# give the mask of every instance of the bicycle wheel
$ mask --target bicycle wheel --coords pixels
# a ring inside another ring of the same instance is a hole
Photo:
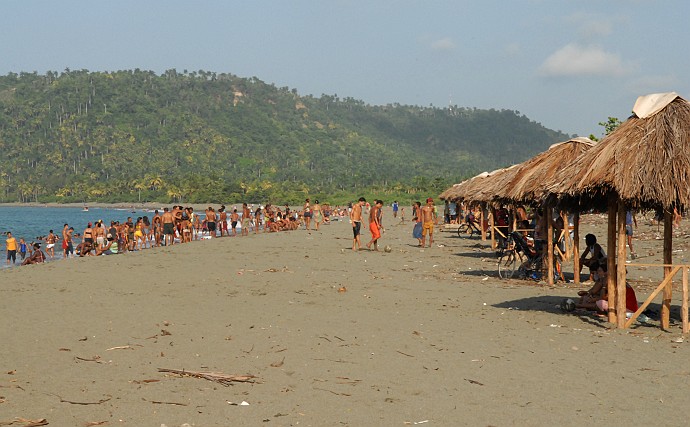
[[[464,223],[459,226],[457,231],[458,237],[465,236],[469,235],[471,238],[472,231],[468,224]]]
[[[504,279],[508,279],[512,278],[518,266],[522,264],[522,260],[519,253],[514,250],[506,250],[503,255],[499,258],[498,265],[498,271],[499,277]]]
[[[475,233],[480,234],[481,234],[474,226],[468,225],[468,228],[467,233],[469,238],[473,237]]]

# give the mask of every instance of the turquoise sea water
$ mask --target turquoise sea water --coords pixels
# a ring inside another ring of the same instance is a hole
[[[155,213],[142,210],[129,209],[91,208],[87,212],[80,208],[30,207],[0,207],[0,234],[10,231],[17,240],[24,238],[28,245],[48,234],[51,229],[59,236],[65,223],[75,228],[75,233],[81,234],[89,222],[94,223],[99,220],[103,220],[105,224],[109,226],[111,221],[125,221],[131,216],[135,221],[137,217],[146,215],[151,219]],[[0,262],[0,268],[6,268],[5,258],[5,234],[0,236],[1,257]],[[56,258],[61,257],[59,244],[56,248]],[[45,249],[45,244],[42,244],[42,249]]]

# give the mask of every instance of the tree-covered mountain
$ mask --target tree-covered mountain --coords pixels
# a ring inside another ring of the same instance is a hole
[[[359,193],[416,197],[419,193],[436,194],[447,185],[486,170],[491,170],[526,159],[569,136],[547,129],[515,111],[425,107],[399,105],[373,106],[352,98],[341,99],[336,95],[300,96],[296,90],[223,73],[167,71],[161,75],[139,69],[113,72],[74,71],[10,74],[0,77],[0,201],[146,201],[229,202],[269,200],[280,203],[301,201],[307,194],[324,199],[342,200]]]

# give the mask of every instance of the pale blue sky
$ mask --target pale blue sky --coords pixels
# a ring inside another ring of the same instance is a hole
[[[638,95],[673,90],[688,99],[690,94],[690,32],[687,27],[690,14],[690,1],[684,0],[453,0],[283,1],[73,0],[50,1],[2,0],[0,4],[0,74],[67,69],[107,71],[137,68],[161,73],[167,69],[225,72],[294,88],[301,94],[331,94],[359,99],[371,104],[403,104],[447,106],[450,100],[458,106],[517,110],[549,128],[582,135],[600,135],[604,129],[596,124],[610,116],[626,119]]]

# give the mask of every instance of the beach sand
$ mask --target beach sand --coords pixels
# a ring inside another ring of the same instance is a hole
[[[585,313],[565,314],[555,306],[587,285],[561,284],[550,288],[530,281],[497,279],[495,260],[486,243],[437,231],[434,248],[420,250],[411,236],[412,224],[389,225],[380,243],[392,245],[391,253],[352,252],[350,224],[343,220],[308,233],[304,230],[212,240],[107,257],[77,259],[0,271],[0,424],[17,419],[45,419],[54,426],[106,425],[111,426],[297,426],[511,425],[642,424],[681,425],[686,424],[689,343],[683,342],[678,320],[667,333],[660,330],[657,324],[617,331],[599,317]],[[252,384],[237,382],[228,387],[203,379],[158,372],[158,368],[257,376]],[[662,246],[653,226],[641,224],[637,250],[642,262],[660,262]],[[642,302],[662,272],[636,269],[630,274]],[[586,216],[582,235],[593,230],[603,241],[605,217]],[[673,245],[680,263],[688,245],[682,232]],[[676,286],[673,317],[681,296]],[[368,230],[363,230],[363,244],[369,240]],[[388,210],[385,223],[394,221]]]

